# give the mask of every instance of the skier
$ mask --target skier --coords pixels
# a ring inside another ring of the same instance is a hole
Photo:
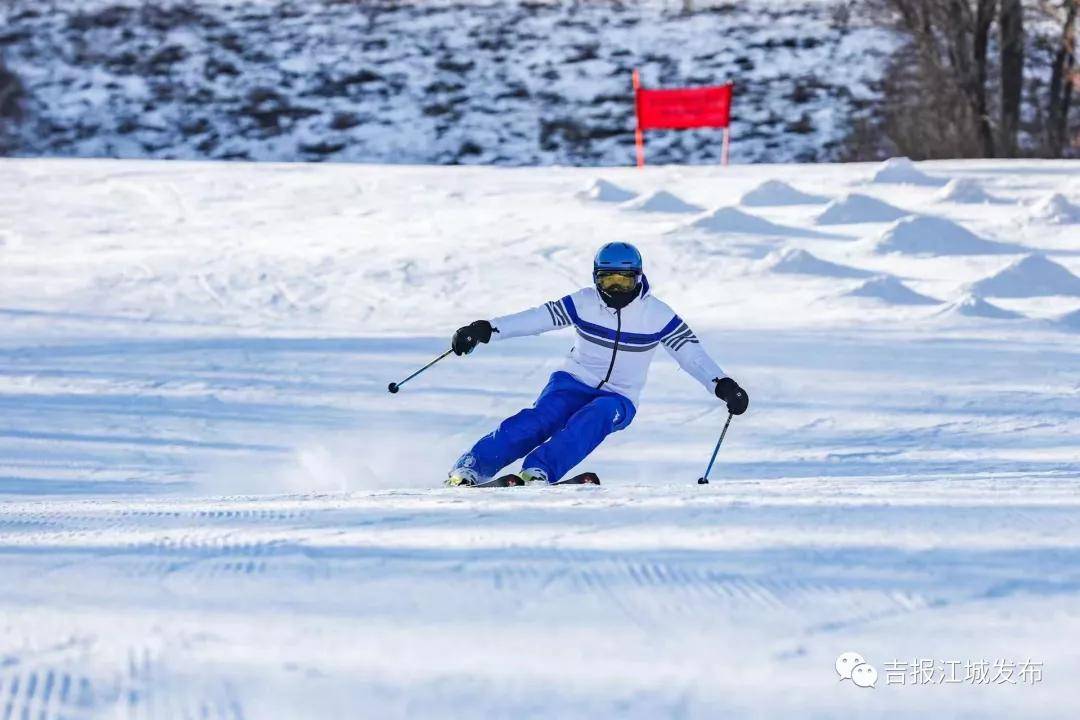
[[[627,428],[635,416],[638,399],[656,346],[663,345],[682,367],[727,405],[728,411],[739,416],[748,408],[748,394],[708,356],[689,327],[669,306],[651,294],[640,252],[625,241],[605,244],[594,256],[593,286],[520,313],[474,322],[457,330],[452,337],[452,351],[459,356],[471,353],[479,343],[538,334],[574,325],[577,336],[562,370],[553,373],[532,408],[525,409],[503,421],[495,431],[481,439],[455,463],[445,484],[455,486],[483,483],[508,464],[524,457],[523,468],[517,475],[522,483],[555,482],[596,448],[608,434]]]

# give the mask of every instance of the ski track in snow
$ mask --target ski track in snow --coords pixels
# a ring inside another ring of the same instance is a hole
[[[842,296],[863,280],[754,271],[747,244],[801,249],[830,262],[895,276],[918,292],[952,303],[1014,258],[1036,251],[1080,273],[1070,228],[1032,220],[1026,203],[1069,188],[1074,164],[1029,162],[920,163],[933,178],[972,178],[1003,202],[979,207],[937,203],[938,186],[869,184],[873,166],[607,169],[601,177],[642,196],[662,190],[711,210],[774,178],[835,196],[854,191],[954,221],[977,234],[1023,247],[1016,256],[879,256],[865,247],[888,223],[842,226],[843,237],[694,236],[680,215],[636,213],[578,196],[597,171],[165,164],[133,162],[2,161],[0,186],[0,259],[6,269],[0,304],[0,718],[547,717],[571,718],[916,716],[1067,717],[1080,700],[1072,640],[1080,630],[1080,350],[1056,318],[1077,308],[1076,297],[987,298],[1023,317],[1012,321],[942,315],[940,306],[901,306]],[[658,357],[633,427],[611,437],[588,463],[604,486],[468,491],[438,485],[452,459],[504,416],[530,403],[569,342],[559,333],[480,349],[467,359],[450,358],[391,397],[384,389],[441,351],[457,324],[557,297],[587,279],[590,253],[611,236],[641,244],[652,283],[751,394],[751,412],[734,421],[708,487],[695,485],[726,415],[665,357]],[[1041,660],[1046,676],[1038,686],[856,687],[836,682],[833,660],[849,649],[863,654],[882,672],[890,659]],[[753,208],[777,226],[811,229],[820,205]]]

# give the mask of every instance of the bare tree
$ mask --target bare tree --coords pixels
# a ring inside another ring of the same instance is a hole
[[[1080,76],[1076,64],[1076,51],[1078,16],[1080,12],[1080,0],[1064,0],[1061,4],[1061,33],[1051,67],[1051,74],[1048,91],[1047,122],[1044,144],[1045,153],[1056,158],[1062,155],[1068,139],[1068,118],[1074,86],[1080,85]]]
[[[917,65],[916,89],[926,101],[923,122],[929,125],[935,122],[951,125],[954,131],[942,136],[939,129],[933,129],[931,133],[949,139],[956,147],[936,147],[928,155],[970,155],[993,156],[995,152],[994,130],[988,109],[987,87],[989,39],[998,0],[884,0],[884,5],[895,13],[902,27],[912,39]],[[977,138],[978,148],[972,152],[967,138]]]
[[[986,95],[987,69],[987,55],[990,32],[997,0],[978,0],[976,10],[973,50],[976,64],[977,103],[975,110],[978,118],[980,135],[986,156],[991,156],[995,154],[993,131],[989,116]]]
[[[8,154],[11,150],[10,144],[13,136],[14,126],[22,117],[23,111],[22,104],[24,93],[24,88],[18,77],[8,70],[4,63],[2,55],[0,57],[0,155]]]
[[[1023,9],[1021,0],[1000,0],[1000,68],[1001,116],[1000,125],[1001,153],[1008,157],[1014,157],[1017,153],[1017,137],[1019,129],[1021,94],[1022,96],[1025,38],[1023,20]]]

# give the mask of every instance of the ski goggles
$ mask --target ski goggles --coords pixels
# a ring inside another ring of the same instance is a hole
[[[595,277],[595,282],[598,289],[608,292],[617,291],[629,291],[634,289],[638,284],[640,278],[640,274],[634,271],[605,271],[601,270],[596,272]]]

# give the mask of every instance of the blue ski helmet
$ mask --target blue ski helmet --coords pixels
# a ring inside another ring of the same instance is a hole
[[[593,276],[594,284],[601,297],[608,306],[617,310],[626,306],[638,296],[641,290],[643,270],[643,261],[640,253],[633,245],[623,242],[612,242],[601,247],[594,257]]]
[[[604,245],[598,250],[594,258],[593,275],[602,270],[622,270],[634,271],[640,274],[643,270],[643,262],[641,254],[633,245],[623,242],[612,242]]]

